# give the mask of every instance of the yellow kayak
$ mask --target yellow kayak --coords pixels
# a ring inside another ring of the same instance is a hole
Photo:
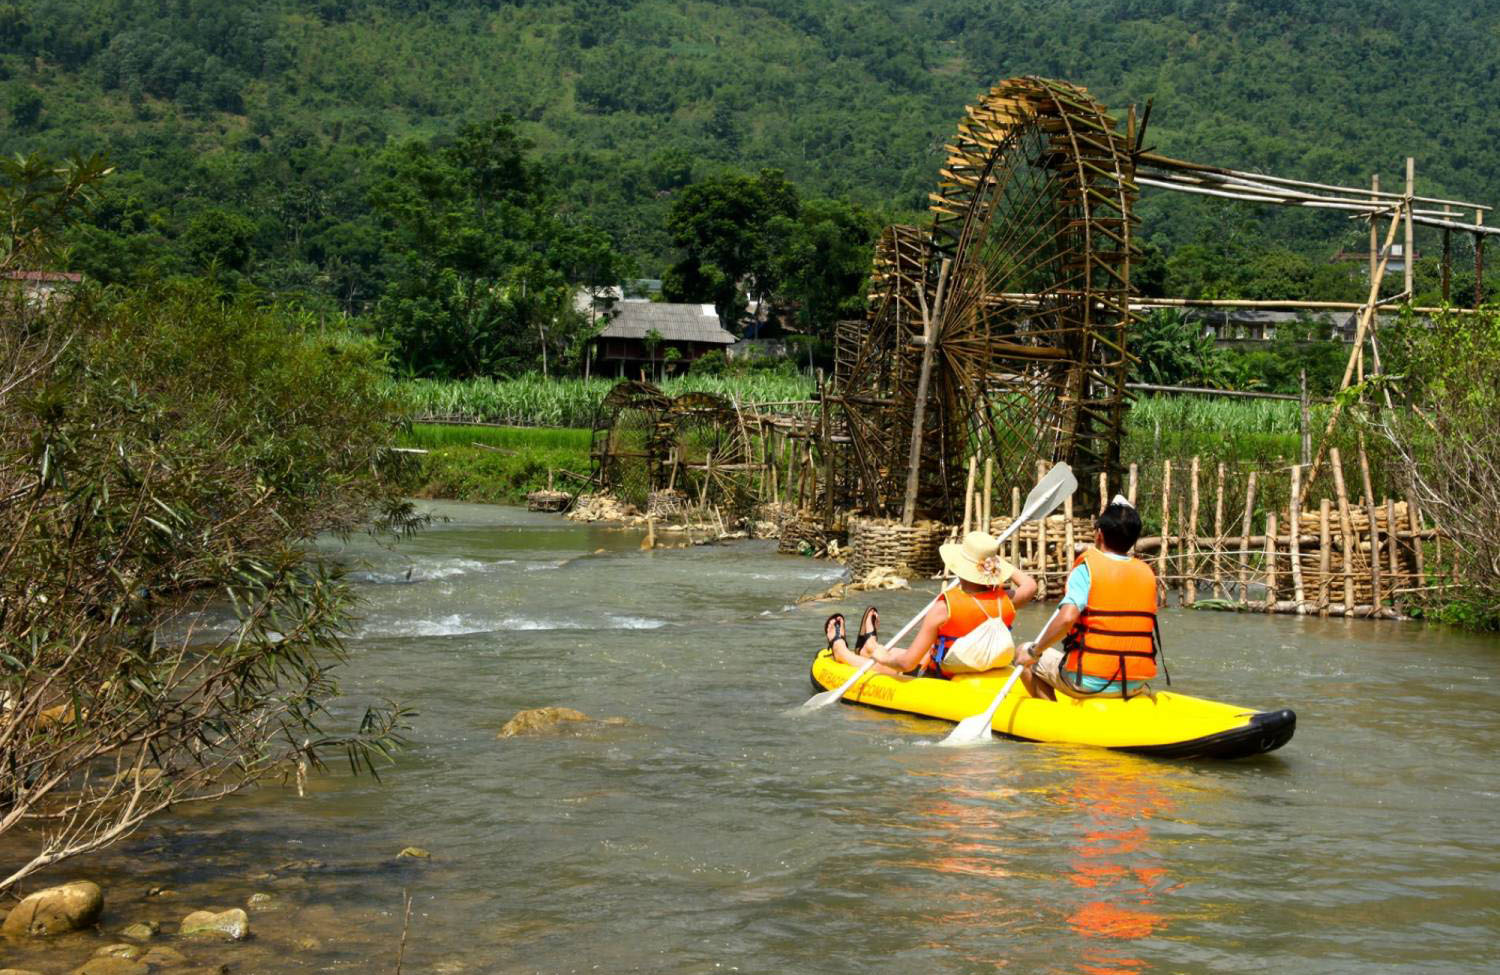
[[[991,726],[994,734],[1023,741],[1082,744],[1169,758],[1239,758],[1272,751],[1287,743],[1294,735],[1296,720],[1293,710],[1258,711],[1163,690],[1129,699],[1102,696],[1083,700],[1062,697],[1056,702],[1031,697],[1017,680],[996,712]],[[843,702],[957,722],[986,710],[1012,671],[1008,668],[946,679],[865,674],[843,695]],[[834,659],[826,649],[814,658],[811,681],[818,690],[837,689],[853,675],[855,669]]]

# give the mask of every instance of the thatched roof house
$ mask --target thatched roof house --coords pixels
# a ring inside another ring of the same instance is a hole
[[[615,301],[608,315],[608,323],[592,341],[594,346],[593,370],[599,374],[633,377],[643,368],[650,374],[684,369],[691,362],[712,349],[725,349],[736,341],[734,336],[722,328],[713,305],[666,303],[626,299]],[[675,356],[668,356],[668,349],[676,349]]]

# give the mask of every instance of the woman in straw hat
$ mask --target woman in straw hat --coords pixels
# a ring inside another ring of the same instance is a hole
[[[1034,579],[999,556],[997,539],[986,533],[977,531],[968,533],[962,541],[941,545],[940,554],[947,570],[961,581],[958,587],[946,590],[929,610],[907,648],[882,647],[877,640],[878,612],[872,605],[861,619],[861,643],[852,651],[844,640],[842,615],[836,614],[826,621],[826,635],[837,659],[857,667],[866,656],[875,658],[874,671],[892,675],[917,671],[926,676],[948,676],[942,669],[942,659],[953,642],[998,614],[1009,627],[1013,622],[1017,608],[1030,602],[1038,590]]]

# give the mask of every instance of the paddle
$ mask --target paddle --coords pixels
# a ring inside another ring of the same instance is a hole
[[[952,747],[975,743],[990,739],[992,721],[1001,704],[1023,671],[1022,666],[1016,666],[1000,690],[986,710],[962,720],[938,745]]]
[[[1023,524],[1051,512],[1076,490],[1077,484],[1070,467],[1064,463],[1058,463],[1046,474],[1028,496],[1018,517],[1010,524],[996,542],[1003,542]],[[839,700],[874,664],[874,658],[868,658],[840,688],[813,695],[801,706],[801,710],[816,710]],[[887,646],[896,646],[904,635],[931,610],[943,593],[960,583],[956,578],[950,583],[894,636]]]

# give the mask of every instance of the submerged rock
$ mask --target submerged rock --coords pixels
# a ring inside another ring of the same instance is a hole
[[[47,936],[83,929],[94,925],[101,914],[104,902],[102,888],[89,881],[75,881],[70,883],[38,891],[23,899],[7,916],[0,931],[7,935],[24,935]]]
[[[132,960],[138,959],[146,952],[141,946],[123,943],[118,943],[101,947],[93,953],[95,958],[109,957],[122,958]]]
[[[573,709],[564,707],[542,707],[521,711],[506,723],[498,733],[497,738],[504,738],[539,733],[553,730],[565,722],[588,722],[592,720],[588,715]]]
[[[431,855],[429,851],[423,848],[414,846],[408,846],[400,851],[397,855],[398,858],[430,859]]]
[[[187,937],[214,938],[238,941],[247,937],[249,933],[248,917],[244,909],[234,908],[222,912],[196,911],[184,918],[180,928],[180,934]]]
[[[188,960],[184,954],[173,948],[164,945],[153,947],[143,955],[139,960],[155,968],[165,968],[186,964]]]
[[[143,961],[114,957],[95,957],[73,971],[72,975],[150,975],[151,967]]]
[[[280,905],[271,894],[260,892],[250,895],[245,906],[250,910],[264,912],[278,909]]]
[[[120,932],[120,936],[139,941],[148,941],[160,932],[160,924],[154,921],[142,921],[131,924]]]

